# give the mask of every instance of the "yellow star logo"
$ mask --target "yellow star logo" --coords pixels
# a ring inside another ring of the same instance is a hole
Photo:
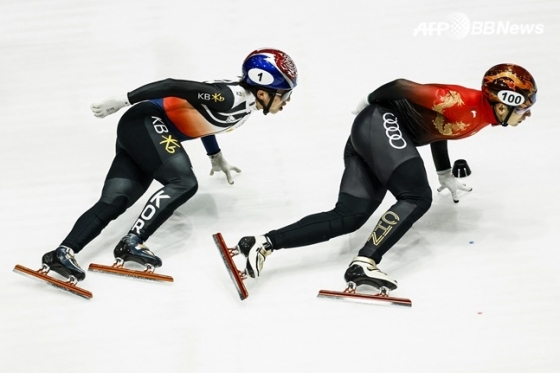
[[[180,144],[178,140],[174,139],[170,134],[168,137],[164,136],[162,136],[164,140],[159,143],[165,145],[165,149],[168,153],[172,154],[175,153],[175,149],[179,147],[180,149]]]
[[[214,101],[215,102],[222,102],[226,99],[219,93],[214,93],[212,96],[212,98]]]

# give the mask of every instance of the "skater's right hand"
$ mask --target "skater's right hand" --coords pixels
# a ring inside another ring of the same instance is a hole
[[[221,151],[217,153],[209,156],[211,161],[212,167],[210,172],[210,176],[217,172],[221,171],[225,173],[227,180],[230,185],[234,183],[231,173],[232,170],[240,174],[241,170],[239,168],[230,165],[225,159]]]
[[[352,112],[352,114],[357,115],[370,104],[368,100],[368,98],[369,94],[361,99],[355,108]]]
[[[449,170],[437,171],[438,176],[438,180],[441,186],[436,190],[439,192],[443,191],[444,189],[448,189],[451,193],[452,198],[455,203],[459,202],[458,196],[457,194],[458,190],[468,191],[468,192],[472,191],[472,188],[468,187],[464,184],[460,182],[454,176],[451,169],[447,169]]]
[[[130,103],[126,94],[123,96],[114,96],[106,99],[102,101],[96,103],[92,103],[90,107],[95,116],[99,118],[103,118],[107,116],[116,112],[122,108],[126,106],[130,106]]]

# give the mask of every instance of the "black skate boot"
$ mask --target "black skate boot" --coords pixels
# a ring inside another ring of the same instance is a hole
[[[43,267],[45,271],[51,270],[59,274],[64,277],[68,278],[71,282],[76,283],[77,281],[81,281],[85,279],[85,272],[78,264],[75,258],[73,250],[65,246],[61,246],[56,249],[43,255],[42,259]]]
[[[162,266],[162,262],[160,258],[155,255],[148,247],[143,244],[143,240],[135,234],[130,233],[121,239],[114,250],[114,256],[117,260],[121,260],[124,262],[131,261],[149,267],[157,268]]]
[[[243,238],[238,242],[237,248],[247,259],[246,266],[246,270],[249,276],[253,278],[260,276],[266,257],[272,253],[272,245],[266,236],[248,236]]]
[[[378,269],[376,264],[371,258],[359,256],[354,258],[344,276],[347,283],[353,283],[357,286],[365,284],[381,289],[386,288],[392,291],[396,289],[398,285],[396,280],[391,279],[388,275]]]

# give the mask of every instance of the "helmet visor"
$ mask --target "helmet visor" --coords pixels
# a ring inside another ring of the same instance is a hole
[[[288,90],[286,91],[280,92],[276,92],[275,94],[276,96],[280,96],[281,101],[286,101],[290,98],[292,91],[293,90]]]
[[[521,105],[514,108],[514,112],[518,114],[524,114],[532,108],[532,107],[536,102],[536,94],[535,94],[530,97],[528,97],[524,104]]]
[[[531,109],[533,105],[530,105],[526,107],[516,107],[514,108],[514,112],[521,115],[524,114]]]

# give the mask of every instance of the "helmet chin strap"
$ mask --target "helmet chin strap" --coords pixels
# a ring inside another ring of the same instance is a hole
[[[510,118],[514,111],[515,107],[507,105],[505,106],[507,106],[509,110],[504,120],[500,120],[495,110],[494,111],[495,118],[496,118],[498,122],[501,126],[506,127],[508,126],[508,122]]]
[[[268,114],[274,100],[274,96],[276,95],[277,91],[278,90],[274,90],[268,91],[268,90],[264,92],[267,92],[269,96],[268,104],[265,104],[264,101],[257,97],[257,100],[263,108],[263,114],[266,115]]]
[[[508,106],[509,110],[504,120],[500,123],[503,127],[507,127],[508,126],[508,122],[511,116],[514,111],[515,107],[511,106]]]

